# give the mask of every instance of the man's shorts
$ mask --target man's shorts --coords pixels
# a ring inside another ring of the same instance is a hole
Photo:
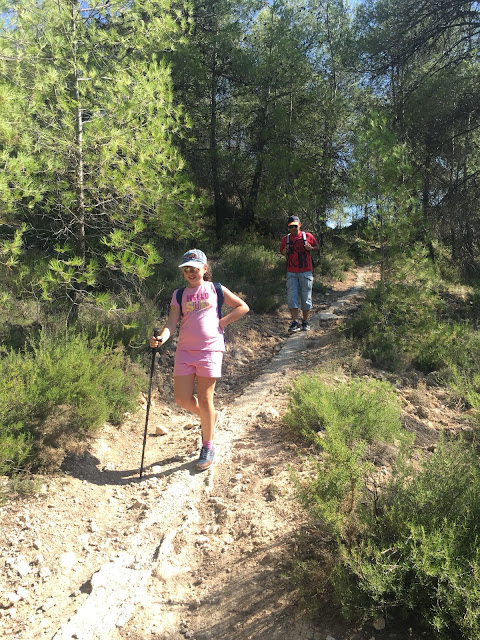
[[[220,378],[222,370],[223,351],[209,351],[181,350],[177,349],[174,362],[174,376],[183,376],[195,374],[196,376],[210,378]]]
[[[311,271],[307,272],[301,272],[299,273],[287,272],[287,287],[288,309],[297,309],[299,296],[300,296],[300,308],[303,310],[308,310],[312,309],[312,297],[313,275]]]

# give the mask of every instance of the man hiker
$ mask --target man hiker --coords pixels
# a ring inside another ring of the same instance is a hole
[[[313,266],[310,253],[320,248],[315,238],[311,233],[301,231],[301,223],[298,216],[290,215],[287,222],[289,233],[281,239],[280,253],[287,257],[287,289],[288,305],[292,321],[289,328],[289,332],[308,331],[310,327],[308,320],[312,305]],[[300,296],[300,307],[302,311],[302,323],[300,328],[298,320],[298,302]]]

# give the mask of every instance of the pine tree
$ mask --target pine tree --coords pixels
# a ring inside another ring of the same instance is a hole
[[[125,2],[116,0],[85,5],[77,0],[20,0],[2,3],[0,99],[6,106],[0,121],[0,149],[5,170],[0,182],[0,211],[9,242],[4,245],[4,262],[18,259],[18,229],[22,229],[24,248],[49,261],[38,283],[44,299],[68,298],[72,320],[76,317],[79,303],[100,283],[111,282],[115,273],[134,284],[146,278],[160,257],[153,241],[158,237],[182,237],[198,228],[199,204],[175,143],[188,129],[181,107],[174,105],[169,68],[162,58],[182,38],[190,26],[186,9],[168,2]],[[17,243],[10,240],[17,229]]]

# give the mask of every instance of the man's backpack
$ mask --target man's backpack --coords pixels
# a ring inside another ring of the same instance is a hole
[[[287,234],[286,239],[286,243],[287,251],[290,251],[290,245],[294,246],[292,245],[294,244],[290,242],[290,234]],[[302,233],[303,244],[305,247],[306,241],[306,234],[304,231],[300,232]],[[310,255],[312,262],[312,268],[313,270],[314,265],[315,267],[313,257]]]
[[[290,235],[289,233],[286,237],[286,244],[287,250],[290,250],[290,246],[291,244],[290,239]],[[304,247],[306,243],[306,234],[303,230],[302,232],[302,236]]]
[[[222,307],[224,303],[224,293],[222,288],[221,283],[213,283],[217,294],[217,313],[219,318],[223,317],[222,316]],[[183,293],[186,287],[183,287],[176,290],[176,300],[179,305],[180,309],[180,318],[183,314],[182,307],[182,299]]]

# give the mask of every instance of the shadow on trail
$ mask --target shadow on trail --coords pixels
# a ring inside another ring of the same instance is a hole
[[[313,619],[302,619],[298,593],[290,580],[282,577],[288,570],[283,554],[290,541],[280,538],[271,543],[244,555],[231,565],[231,580],[218,589],[209,592],[205,603],[200,603],[200,609],[205,605],[213,607],[212,615],[200,615],[190,623],[196,640],[212,639],[220,640],[289,640],[312,637]],[[330,632],[335,628],[335,615],[333,611],[323,615],[322,626],[327,624]]]
[[[199,473],[195,467],[195,460],[185,462],[177,460],[176,457],[171,457],[151,463],[144,467],[142,477],[139,477],[140,467],[140,460],[138,467],[131,469],[123,469],[113,470],[103,467],[99,459],[87,451],[83,454],[68,456],[62,465],[61,470],[69,475],[85,482],[102,486],[123,486],[135,483],[141,483],[152,478],[165,478],[185,469],[192,476]],[[168,469],[152,472],[152,467],[168,467]],[[170,466],[178,461],[176,466]]]

